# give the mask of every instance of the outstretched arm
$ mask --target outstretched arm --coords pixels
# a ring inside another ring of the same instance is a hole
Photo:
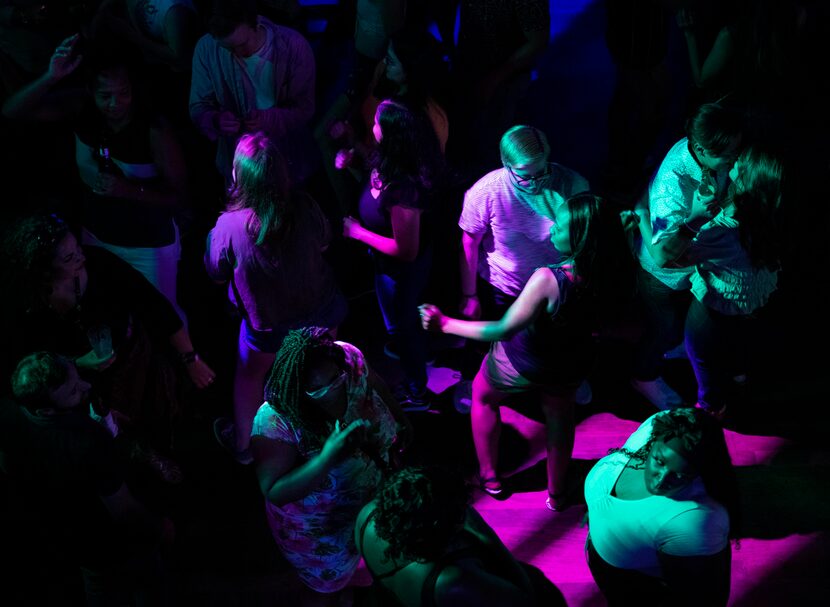
[[[559,299],[559,285],[549,268],[540,268],[532,276],[523,290],[501,319],[497,321],[467,321],[446,316],[433,304],[423,304],[420,308],[422,324],[425,329],[456,335],[462,337],[484,341],[500,341],[508,339],[530,324],[543,307],[548,307]]]
[[[84,57],[75,51],[79,40],[79,34],[74,34],[61,42],[52,56],[46,73],[8,98],[2,108],[3,115],[12,119],[27,119],[45,121],[58,121],[79,112],[83,102],[83,92],[79,90],[69,91],[58,94],[54,91],[56,85],[76,70]]]
[[[344,236],[357,240],[386,255],[408,262],[414,261],[419,251],[420,229],[420,220],[421,210],[412,208],[396,205],[390,208],[391,221],[393,233],[391,238],[382,236],[360,225],[359,221],[351,217],[344,218]]]

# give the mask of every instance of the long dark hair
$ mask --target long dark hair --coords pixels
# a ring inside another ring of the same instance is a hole
[[[573,263],[575,273],[580,279],[580,291],[593,312],[601,322],[611,320],[626,309],[625,305],[634,294],[635,274],[635,263],[627,243],[619,214],[609,203],[589,192],[570,197],[566,202],[570,216],[569,231],[571,253],[563,263]]]
[[[376,168],[381,181],[384,185],[410,180],[423,189],[430,190],[437,186],[442,175],[443,163],[438,139],[427,116],[422,112],[416,111],[397,101],[387,99],[381,102],[376,111],[376,117],[382,133],[382,137],[378,147]]]
[[[57,246],[70,232],[69,226],[57,215],[35,215],[18,220],[8,230],[4,238],[4,251],[6,283],[15,285],[15,292],[19,294],[17,303],[20,311],[25,311],[35,306],[43,304],[51,293],[54,271],[52,267],[56,254]]]
[[[736,162],[738,167],[738,178],[730,185],[729,196],[735,207],[735,216],[739,223],[739,234],[742,247],[746,250],[754,267],[775,270],[780,266],[780,232],[778,224],[778,218],[781,205],[781,192],[783,173],[783,166],[780,160],[768,152],[755,147],[747,147],[741,154]]]
[[[275,242],[291,228],[293,216],[290,193],[290,182],[286,163],[275,143],[262,132],[243,135],[238,142],[233,160],[234,182],[229,194],[228,210],[251,209],[257,219],[248,226],[257,246]]]
[[[689,454],[687,458],[699,475],[709,496],[723,506],[730,515],[730,538],[739,538],[740,523],[739,494],[736,474],[728,451],[722,426],[713,416],[699,409],[691,408],[680,408],[658,414],[654,417],[651,435],[647,442],[637,450],[633,452],[624,448],[610,449],[609,453],[620,452],[632,458],[639,468],[644,465],[653,445],[657,441],[666,442],[672,439],[678,440],[682,446],[683,453]]]
[[[331,420],[325,418],[317,408],[303,405],[303,393],[306,375],[309,369],[313,368],[323,360],[330,360],[341,367],[345,367],[345,356],[343,350],[333,342],[328,329],[320,327],[306,327],[289,332],[276,355],[274,363],[266,382],[264,393],[265,399],[276,412],[285,417],[293,427],[302,430],[310,448],[321,448],[331,431]]]

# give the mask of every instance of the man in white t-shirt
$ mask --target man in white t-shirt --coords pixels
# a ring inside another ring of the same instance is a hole
[[[558,253],[549,241],[554,209],[572,195],[590,190],[588,181],[572,170],[549,161],[550,148],[545,134],[532,126],[514,126],[503,135],[500,145],[503,167],[487,174],[472,186],[465,195],[459,226],[462,230],[462,253],[460,264],[462,298],[460,308],[465,318],[478,319],[482,314],[479,285],[489,290],[495,307],[486,316],[501,315],[517,297],[533,272],[540,266],[558,262]]]

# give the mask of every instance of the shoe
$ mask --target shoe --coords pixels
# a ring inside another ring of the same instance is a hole
[[[478,479],[479,487],[481,490],[494,497],[499,496],[504,492],[501,481],[498,477],[483,478],[479,475]]]
[[[591,403],[593,395],[591,386],[588,380],[583,380],[577,389],[574,399],[577,405],[586,405]]]
[[[682,398],[659,376],[656,380],[644,381],[633,379],[631,381],[631,386],[657,408],[661,410],[668,410],[680,407],[683,403]]]
[[[429,394],[427,389],[416,390],[406,385],[401,385],[396,390],[394,395],[404,411],[412,412],[427,411],[430,406]]]
[[[235,447],[235,428],[233,422],[227,418],[221,417],[215,420],[213,426],[214,434],[218,443],[228,452],[232,455],[237,462],[243,465],[249,465],[253,463],[253,457],[249,448],[242,451],[237,451]]]
[[[554,512],[561,512],[569,508],[571,504],[568,502],[566,493],[562,493],[553,495],[548,494],[545,503],[547,509]]]

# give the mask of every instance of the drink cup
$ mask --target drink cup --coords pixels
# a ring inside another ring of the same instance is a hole
[[[87,334],[90,344],[97,358],[102,360],[110,358],[113,353],[112,341],[110,328],[106,325],[98,325],[88,329]]]

